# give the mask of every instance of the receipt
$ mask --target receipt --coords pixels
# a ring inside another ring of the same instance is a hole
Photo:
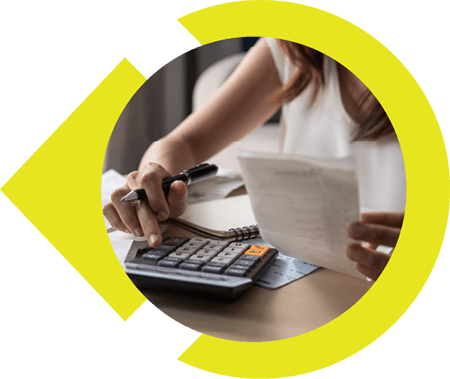
[[[360,216],[357,179],[354,158],[331,159],[304,157],[280,154],[264,154],[247,152],[240,154],[239,158],[247,191],[249,193],[252,209],[263,239],[284,253],[312,264],[361,278],[365,277],[355,269],[355,265],[346,257],[346,247],[354,241],[348,237],[347,231],[350,224],[359,220]]]

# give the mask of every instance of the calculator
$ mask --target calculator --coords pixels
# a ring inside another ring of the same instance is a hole
[[[136,257],[132,260],[125,263],[125,271],[138,288],[177,292],[182,294],[230,300],[235,300],[251,287],[276,258],[278,254],[277,249],[262,245],[250,245],[243,242],[230,242],[210,239],[179,237],[169,237],[157,248],[147,248],[138,250]]]

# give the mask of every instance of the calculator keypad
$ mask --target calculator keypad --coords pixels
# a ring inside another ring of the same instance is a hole
[[[178,291],[184,293],[192,291],[223,296],[234,299],[251,286],[265,269],[276,257],[278,252],[274,249],[258,245],[251,245],[240,242],[230,242],[198,238],[170,237],[157,248],[140,250],[135,258],[126,264],[127,273],[133,281],[144,282],[149,285],[154,285],[157,289]]]
[[[158,247],[150,250],[142,255],[142,259],[162,267],[178,268],[184,270],[199,271],[237,276],[244,276],[253,268],[269,249],[268,247],[256,245],[250,246],[247,244],[236,242],[231,243],[224,241],[197,238],[191,239],[183,237],[171,237],[166,240]]]

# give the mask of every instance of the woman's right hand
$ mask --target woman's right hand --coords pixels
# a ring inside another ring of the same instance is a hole
[[[158,224],[166,219],[178,217],[186,210],[188,202],[188,193],[187,186],[181,181],[173,182],[166,200],[162,187],[162,181],[172,176],[161,165],[154,163],[147,163],[143,170],[133,172],[128,175],[127,182],[124,186],[114,191],[111,196],[111,202],[107,204],[103,207],[103,213],[108,220],[115,229],[141,237],[145,235],[151,247],[157,247],[162,241],[161,235]],[[136,202],[121,202],[120,199],[131,191],[142,188],[144,189],[147,195],[147,200],[140,200]]]

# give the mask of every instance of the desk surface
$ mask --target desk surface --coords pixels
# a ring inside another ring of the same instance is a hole
[[[269,290],[254,286],[234,303],[228,303],[167,293],[143,291],[144,295],[156,306],[162,311],[177,321],[197,331],[216,337],[239,341],[267,341],[287,338],[302,334],[317,328],[329,322],[347,310],[361,298],[371,286],[370,282],[325,269],[319,269],[311,274],[277,290]],[[194,238],[194,234],[172,225],[163,236],[179,235]]]

